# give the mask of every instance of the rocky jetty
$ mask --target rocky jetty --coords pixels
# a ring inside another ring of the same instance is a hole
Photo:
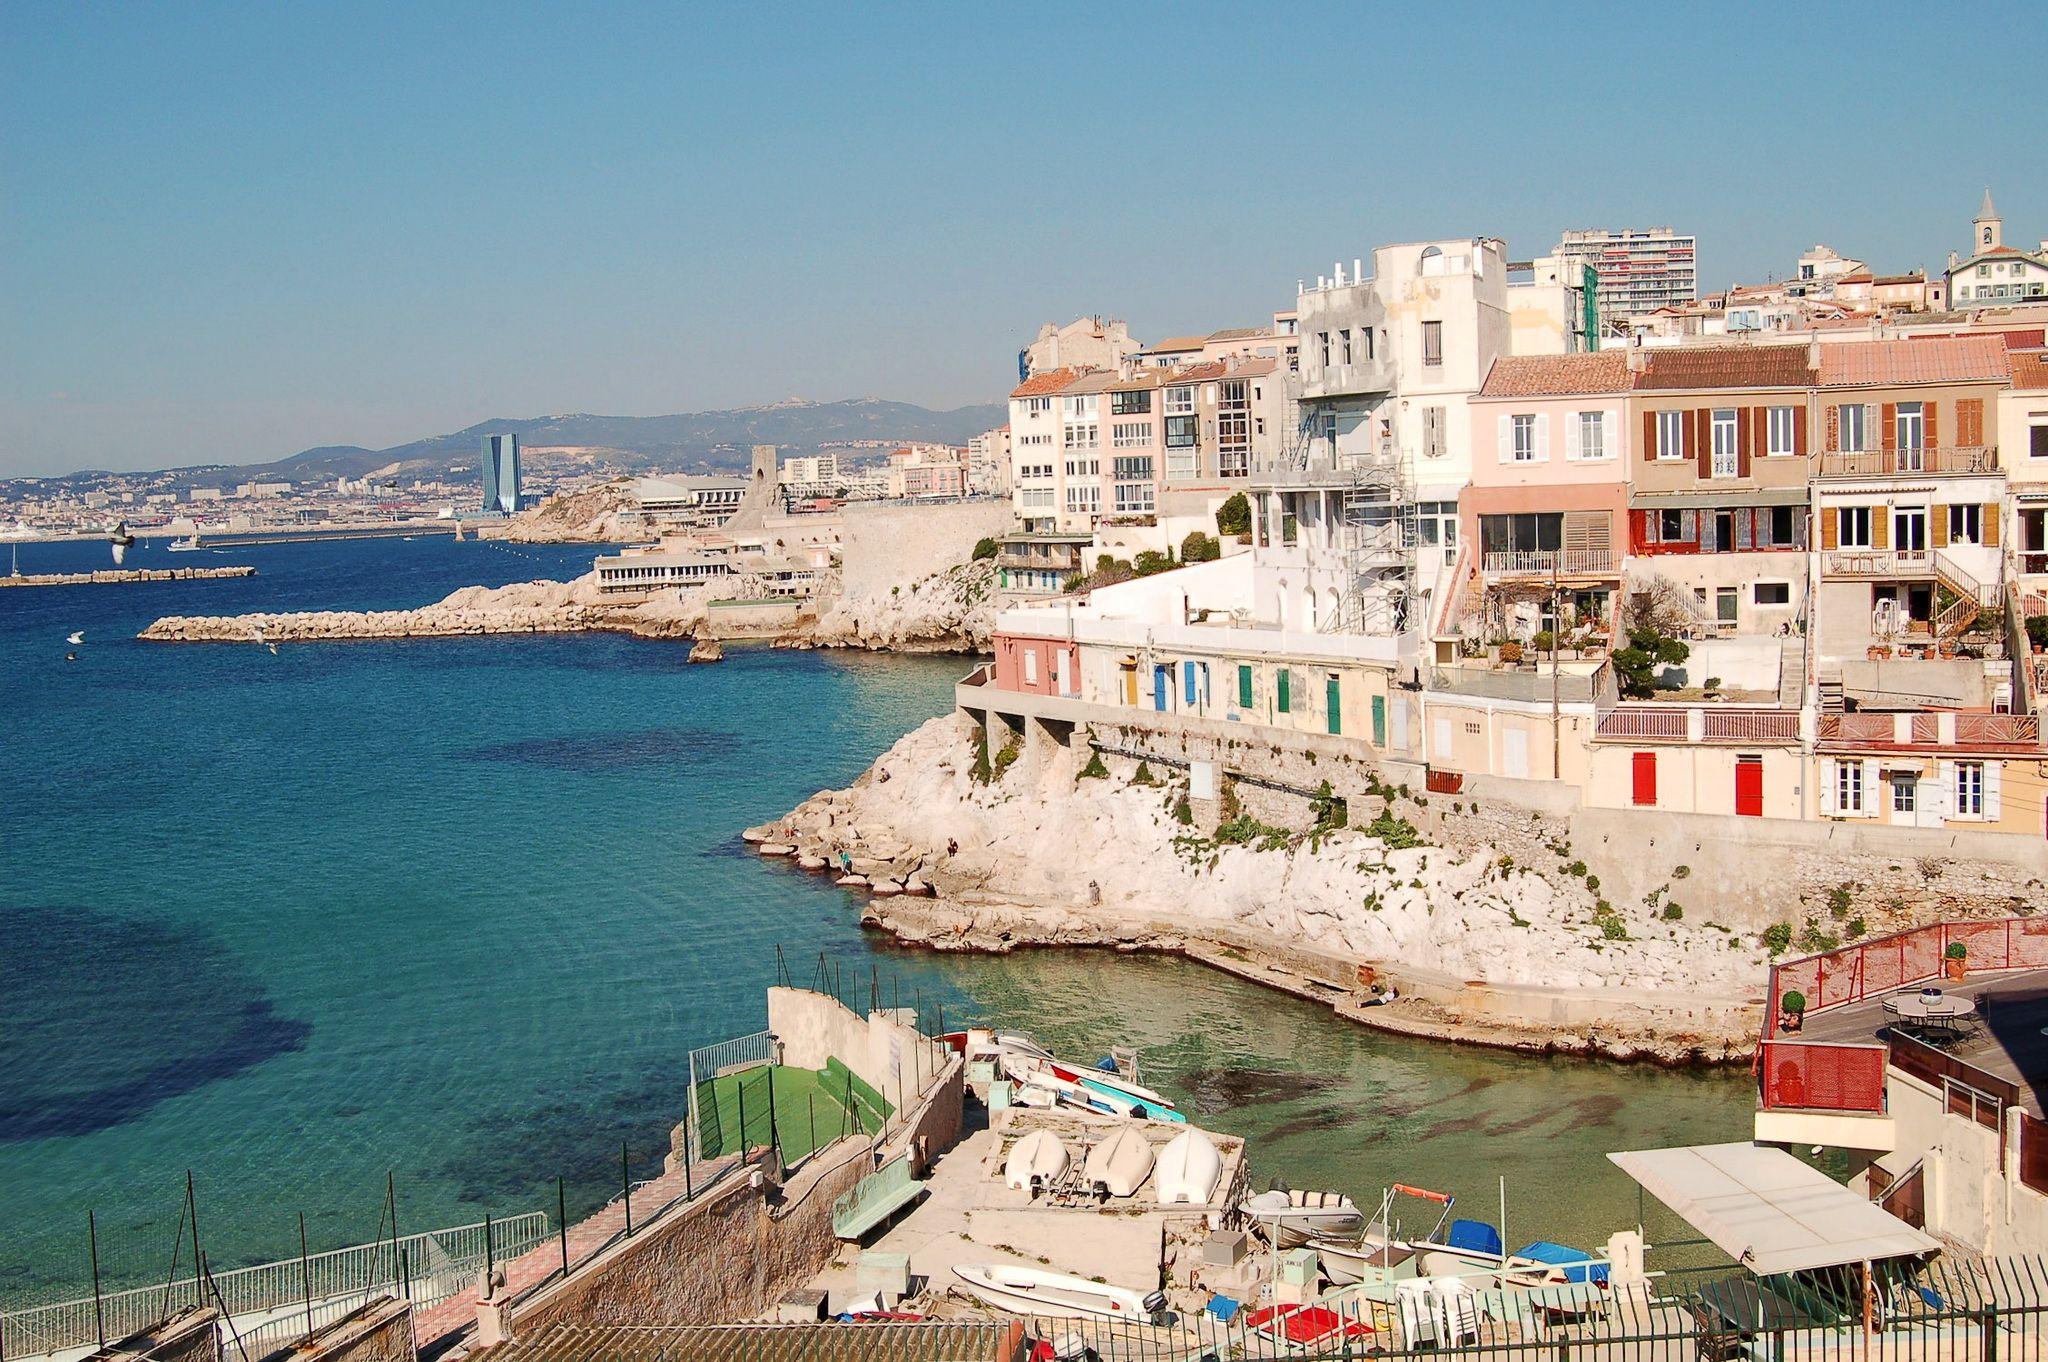
[[[709,641],[715,649],[717,637],[762,637],[763,626],[740,612],[725,611],[712,620],[713,586],[668,589],[624,599],[602,595],[593,572],[568,582],[535,581],[496,588],[465,587],[430,605],[405,610],[260,613],[231,616],[166,616],[143,630],[142,639],[172,642],[223,642],[349,640],[608,631],[655,639]],[[848,600],[829,601],[818,617],[805,616],[774,641],[781,646],[968,653],[986,648],[993,625],[993,565],[984,561],[933,575],[894,591]]]
[[[1497,1016],[1469,1022],[1426,1005],[1360,1009],[1355,990],[1332,990],[1300,976],[1304,953],[1394,974],[1405,964],[1457,982],[1597,996],[1609,991],[1721,999],[1733,1014],[1760,989],[1764,966],[1755,946],[1722,929],[1665,920],[1641,908],[1625,919],[1578,878],[1532,874],[1498,857],[1419,844],[1394,816],[1376,826],[1289,834],[1254,824],[1205,835],[1184,820],[1183,788],[1168,778],[1077,774],[1070,756],[1034,774],[976,758],[975,725],[953,714],[933,720],[898,742],[849,788],[820,793],[747,837],[793,848],[801,863],[823,863],[873,885],[915,883],[935,897],[901,895],[870,901],[864,920],[928,948],[1001,952],[1033,945],[1081,945],[1180,952],[1331,1001],[1349,1016],[1423,1034],[1534,1049],[1559,1049],[1680,1063],[1745,1058],[1754,1033],[1740,1025],[1705,1031],[1672,1017],[1671,1025],[1563,1026],[1537,1013],[1503,1024]]]
[[[723,660],[723,647],[719,640],[709,637],[699,636],[694,643],[687,658],[688,662],[694,664],[714,663]]]

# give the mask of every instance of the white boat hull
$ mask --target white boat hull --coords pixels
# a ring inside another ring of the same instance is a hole
[[[1020,1315],[1147,1322],[1153,1317],[1156,1307],[1150,1299],[1133,1290],[1048,1271],[998,1264],[956,1265],[954,1273],[968,1290],[985,1301]]]
[[[1071,1156],[1062,1142],[1051,1131],[1039,1130],[1027,1134],[1013,1145],[1005,1162],[1005,1183],[1013,1190],[1035,1191],[1050,1185],[1063,1175],[1071,1162]]]
[[[1132,1196],[1151,1174],[1155,1160],[1150,1142],[1136,1129],[1126,1127],[1098,1143],[1090,1150],[1084,1163],[1084,1179],[1102,1194],[1119,1198]]]
[[[1154,1172],[1155,1197],[1160,1205],[1209,1205],[1214,1201],[1222,1174],[1222,1157],[1213,1142],[1201,1130],[1190,1128],[1175,1137],[1156,1157]]]

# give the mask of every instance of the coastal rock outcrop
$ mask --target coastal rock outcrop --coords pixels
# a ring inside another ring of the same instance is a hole
[[[1190,824],[1178,780],[1084,775],[1064,750],[1035,772],[976,757],[977,727],[958,714],[933,720],[898,742],[849,788],[822,792],[755,832],[838,866],[844,856],[873,882],[918,880],[937,896],[870,902],[865,920],[933,948],[1004,951],[1027,945],[1087,944],[1132,949],[1188,950],[1195,941],[1269,944],[1276,959],[1303,949],[1360,963],[1411,964],[1448,978],[1508,989],[1681,994],[1726,999],[1732,1013],[1759,990],[1764,967],[1755,946],[1726,930],[1611,906],[1581,879],[1533,874],[1501,857],[1410,843],[1413,837],[1353,827],[1289,835],[1247,819],[1207,835]],[[1750,1036],[1736,1028],[1705,1036],[1675,1015],[1667,1032],[1616,1045],[1563,1045],[1675,1059],[1745,1054]]]
[[[881,648],[903,651],[986,652],[994,630],[995,562],[984,559],[938,571],[907,585],[839,595],[827,603],[803,640],[815,646]]]
[[[622,479],[577,491],[549,496],[541,503],[510,518],[502,527],[487,527],[480,532],[486,537],[524,543],[609,543],[629,541],[644,537],[646,530],[631,481]]]

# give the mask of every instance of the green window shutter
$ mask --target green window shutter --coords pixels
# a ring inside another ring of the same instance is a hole
[[[1277,674],[1277,710],[1281,713],[1291,713],[1291,670],[1282,667]]]
[[[1386,701],[1384,696],[1374,696],[1371,703],[1373,740],[1375,746],[1385,748],[1387,739],[1386,729],[1387,725]]]
[[[1253,705],[1253,674],[1251,666],[1247,664],[1239,664],[1237,671],[1238,707],[1243,710],[1250,710]]]

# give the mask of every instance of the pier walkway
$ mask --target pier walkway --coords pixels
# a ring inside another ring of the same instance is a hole
[[[248,565],[163,569],[117,569],[75,573],[25,574],[0,577],[0,587],[18,588],[105,584],[129,584],[252,577],[256,574],[256,568]]]

